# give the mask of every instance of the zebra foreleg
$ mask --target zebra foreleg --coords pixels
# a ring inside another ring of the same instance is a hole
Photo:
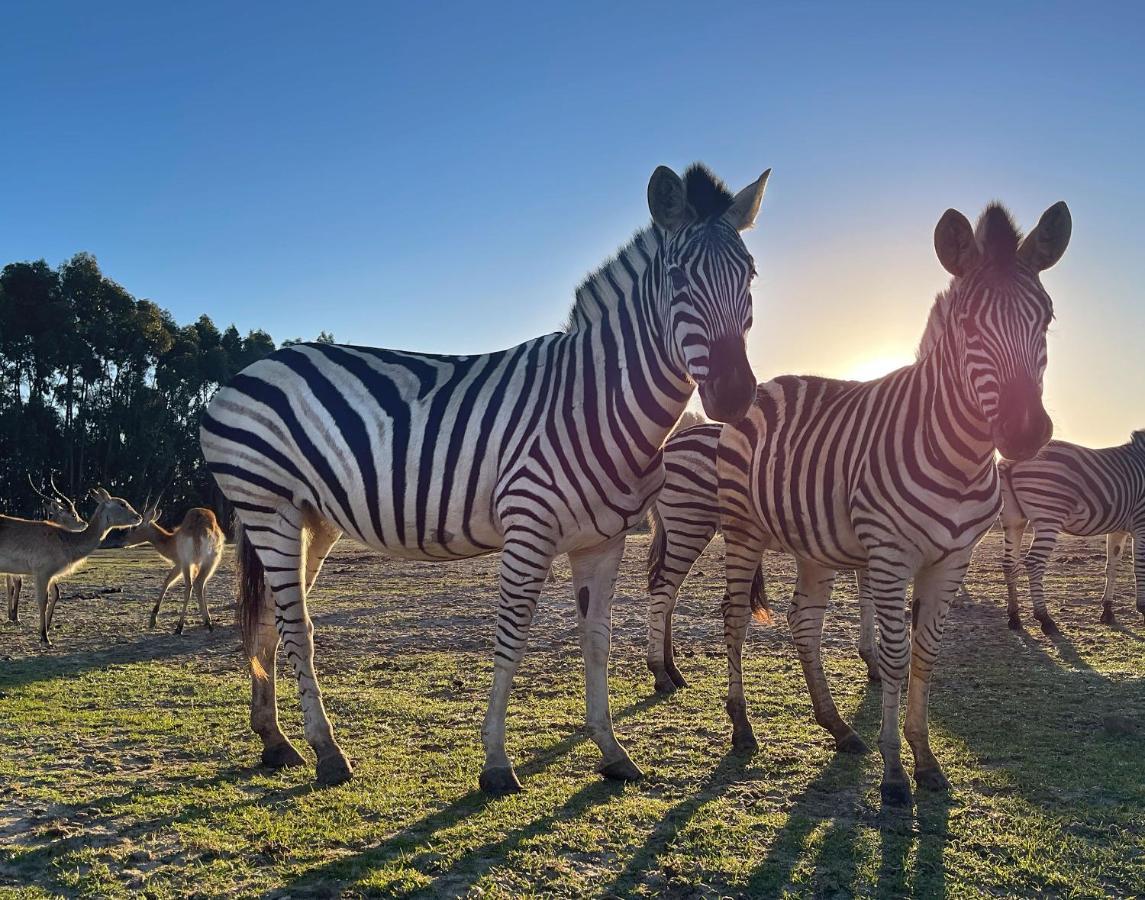
[[[753,752],[759,748],[747,712],[742,673],[742,650],[751,616],[750,594],[752,582],[762,559],[764,539],[756,533],[745,528],[733,530],[724,525],[726,541],[725,563],[727,588],[721,607],[724,621],[724,632],[729,671],[729,680],[726,709],[732,724],[732,749],[743,752]]]
[[[671,694],[678,688],[686,687],[686,681],[676,666],[673,648],[672,619],[680,588],[692,566],[709,544],[716,530],[716,524],[704,525],[695,534],[686,532],[683,526],[673,526],[670,521],[661,520],[659,527],[664,530],[662,551],[649,563],[649,582],[651,598],[649,610],[647,664],[655,679],[656,693]]]
[[[1011,629],[1021,628],[1018,586],[1022,540],[1027,524],[1026,520],[1023,519],[1003,524],[1004,539],[1003,572],[1007,588],[1008,624]]]
[[[482,729],[482,739],[486,755],[479,781],[481,790],[490,795],[499,796],[520,791],[521,786],[505,749],[505,725],[508,701],[513,679],[525,649],[538,598],[548,575],[556,548],[551,540],[539,537],[534,529],[528,529],[518,538],[506,533],[500,564],[500,594],[494,650],[494,677],[489,702]]]
[[[599,546],[569,553],[577,609],[580,640],[585,669],[587,729],[603,756],[598,771],[607,778],[629,781],[641,778],[643,774],[614,736],[610,708],[607,677],[611,642],[611,608],[619,564],[623,554],[625,538],[622,534]]]
[[[1035,618],[1041,625],[1043,633],[1052,636],[1060,635],[1060,631],[1046,608],[1043,581],[1048,561],[1058,538],[1059,530],[1057,524],[1036,523],[1034,537],[1026,557],[1026,563]],[[1010,628],[1020,627],[1011,620]]]
[[[855,731],[841,717],[831,694],[822,665],[821,650],[822,627],[835,576],[835,571],[799,559],[797,581],[787,618],[811,697],[816,722],[834,736],[837,752],[864,754],[869,749]]]
[[[874,606],[865,570],[858,569],[854,572],[860,613],[860,625],[859,656],[866,663],[869,683],[878,683],[881,679],[879,672]]]
[[[911,667],[909,677],[907,707],[904,731],[915,760],[915,781],[918,786],[933,790],[948,790],[950,785],[930,747],[928,724],[928,702],[932,672],[938,658],[945,619],[965,575],[967,561],[953,568],[932,568],[919,574],[915,582],[911,648]]]
[[[1137,609],[1145,619],[1145,521],[1136,527],[1133,533],[1133,545],[1136,603]]]
[[[909,805],[912,801],[911,788],[901,760],[901,742],[899,730],[899,713],[902,683],[907,679],[910,660],[910,634],[906,624],[905,594],[912,573],[904,562],[872,556],[868,562],[867,575],[879,630],[878,647],[882,692],[882,719],[879,742],[884,768],[880,792],[884,803],[894,805]]]
[[[1102,599],[1102,611],[1099,622],[1110,626],[1116,624],[1115,616],[1113,608],[1114,591],[1117,569],[1130,537],[1130,532],[1118,531],[1107,535],[1106,581]]]

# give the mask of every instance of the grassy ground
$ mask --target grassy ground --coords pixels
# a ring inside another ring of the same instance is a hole
[[[852,895],[1145,895],[1145,633],[1124,583],[1117,630],[1096,625],[1102,572],[1097,541],[1066,541],[1047,585],[1064,639],[1006,629],[996,535],[989,538],[971,575],[969,599],[953,612],[931,702],[934,745],[955,788],[949,798],[920,794],[913,812],[881,810],[878,757],[840,758],[814,721],[784,624],[751,628],[745,682],[762,751],[752,759],[730,755],[723,704],[724,668],[717,603],[721,590],[720,548],[714,545],[687,584],[678,617],[688,689],[665,701],[654,700],[643,664],[643,537],[632,540],[618,590],[611,696],[619,735],[648,774],[641,784],[614,787],[593,775],[596,748],[581,735],[581,678],[567,565],[547,591],[510,708],[509,740],[526,792],[489,802],[475,790],[481,759],[479,729],[490,673],[493,560],[433,568],[389,562],[346,546],[331,557],[314,598],[320,673],[342,744],[356,761],[357,779],[337,789],[315,790],[308,770],[274,774],[256,769],[257,743],[246,727],[248,687],[231,624],[229,569],[214,582],[219,629],[171,635],[176,613],[172,600],[155,633],[145,630],[148,607],[164,568],[149,551],[101,553],[65,587],[55,648],[40,652],[31,622],[0,625],[0,896],[453,895]],[[880,706],[854,650],[857,618],[850,582],[842,578],[826,633],[827,669],[841,707],[873,746]],[[302,747],[293,681],[280,682],[283,722]],[[788,561],[769,557],[774,597],[788,594],[793,576]],[[69,593],[122,584],[123,593],[69,601]]]

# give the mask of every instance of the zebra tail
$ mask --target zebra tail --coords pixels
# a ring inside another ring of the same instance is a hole
[[[263,603],[266,599],[265,573],[262,565],[240,522],[236,526],[236,543],[237,603],[236,618],[239,626],[244,654],[250,663],[252,674],[257,678],[267,678],[268,674],[259,662],[255,649]]]
[[[765,577],[761,560],[757,567],[752,582],[750,592],[750,604],[753,618],[758,622],[767,624],[773,621],[766,592]]]
[[[648,580],[648,591],[650,595],[660,580],[660,573],[665,561],[667,540],[666,530],[654,502],[647,515],[647,518],[651,534],[647,564]]]

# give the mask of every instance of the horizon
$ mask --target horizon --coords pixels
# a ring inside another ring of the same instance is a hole
[[[1145,313],[1133,290],[1145,273],[1137,247],[1145,230],[1132,214],[1143,193],[1134,159],[1145,130],[1134,89],[1145,72],[1137,45],[1145,13],[1130,5],[1083,11],[1053,9],[968,7],[955,21],[915,8],[872,18],[853,10],[715,11],[678,28],[663,7],[611,9],[604,29],[577,13],[518,7],[512,34],[478,11],[460,8],[450,17],[409,10],[230,12],[219,29],[223,6],[184,11],[129,6],[97,15],[77,4],[62,25],[59,7],[15,12],[0,70],[23,118],[6,147],[0,182],[8,214],[0,223],[1,263],[43,258],[54,266],[78,251],[92,252],[107,276],[187,322],[206,312],[220,327],[265,328],[277,341],[329,331],[341,342],[456,354],[495,351],[559,328],[580,281],[649,221],[644,189],[654,167],[703,161],[735,191],[773,168],[757,227],[745,237],[759,270],[749,353],[760,381],[789,372],[868,378],[912,361],[933,297],[949,283],[933,251],[932,228],[948,206],[974,219],[990,200],[1001,199],[1026,231],[1049,205],[1064,198],[1074,215],[1074,238],[1062,261],[1042,278],[1055,304],[1045,394],[1058,438],[1095,446],[1120,444],[1145,423],[1134,401],[1145,389],[1145,374],[1132,364]],[[745,65],[733,42],[759,33],[761,53]]]

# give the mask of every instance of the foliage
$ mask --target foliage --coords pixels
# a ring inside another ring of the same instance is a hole
[[[181,327],[167,311],[148,299],[138,299],[102,273],[94,256],[81,252],[55,269],[43,261],[11,263],[0,272],[0,491],[5,513],[31,515],[39,508],[27,476],[43,484],[54,474],[60,488],[74,497],[97,483],[136,502],[162,491],[170,513],[194,505],[221,506],[222,500],[203,467],[198,438],[200,416],[216,390],[237,372],[276,349],[274,340],[263,330],[253,330],[242,336],[233,324],[221,332],[208,315]],[[319,340],[334,341],[324,331]]]

